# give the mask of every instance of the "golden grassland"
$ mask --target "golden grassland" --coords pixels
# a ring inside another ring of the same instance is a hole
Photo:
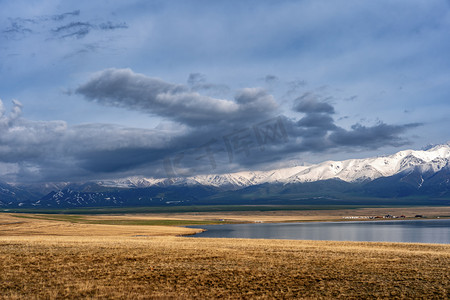
[[[89,224],[71,222],[71,218],[64,219],[68,216],[61,216],[62,221],[50,220],[59,216],[48,216],[51,219],[46,219],[47,216],[40,215],[21,215],[17,216],[9,214],[0,214],[0,239],[7,236],[43,236],[47,235],[54,236],[68,236],[123,237],[140,235],[151,236],[174,236],[194,234],[201,231],[201,229],[194,229],[182,227],[170,226],[121,225]]]
[[[10,214],[0,214],[0,298],[5,299],[76,299],[82,298],[129,299],[185,299],[224,298],[228,299],[319,298],[450,298],[450,245],[352,242],[265,240],[223,239],[205,239],[182,237],[176,235],[195,233],[195,229],[172,226],[117,225],[91,224],[43,219],[16,217]],[[105,216],[100,218],[145,218],[150,216]],[[187,215],[169,216],[176,220],[186,220]]]

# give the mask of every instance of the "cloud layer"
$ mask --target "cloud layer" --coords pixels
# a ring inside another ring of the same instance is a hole
[[[157,115],[188,125],[210,125],[219,122],[235,122],[244,119],[256,119],[267,116],[268,112],[276,110],[277,105],[272,96],[262,89],[258,88],[248,88],[240,90],[235,97],[235,101],[213,98],[191,91],[185,86],[168,83],[158,79],[135,73],[129,69],[108,69],[98,73],[86,83],[79,87],[76,92],[97,103],[110,106],[121,107]]]
[[[17,180],[19,176],[31,181],[55,181],[62,178],[66,181],[90,178],[94,179],[140,175],[158,177],[230,172],[245,168],[257,169],[267,164],[272,164],[309,152],[324,152],[348,147],[355,151],[362,149],[374,149],[388,145],[397,146],[405,145],[409,142],[403,135],[420,124],[389,125],[381,122],[373,126],[353,125],[349,130],[338,126],[333,119],[335,112],[334,106],[312,92],[308,92],[295,99],[291,113],[297,113],[298,118],[289,118],[278,113],[275,98],[262,88],[245,88],[238,90],[232,100],[217,99],[191,91],[187,86],[175,84],[136,73],[129,69],[108,69],[94,74],[88,81],[77,88],[76,93],[101,105],[112,106],[158,116],[181,125],[170,130],[129,128],[110,124],[90,124],[69,126],[63,121],[30,121],[21,117],[22,105],[14,100],[11,112],[7,115],[0,101],[0,163],[17,164],[17,173],[6,175]]]
[[[19,0],[0,2],[0,96],[7,100],[0,108],[0,180],[16,181],[79,180],[133,175],[160,176],[175,174],[218,173],[275,166],[291,159],[309,162],[393,153],[399,147],[419,148],[428,143],[439,143],[449,139],[445,129],[450,126],[449,101],[450,4],[446,0],[348,1],[344,4],[334,1],[143,1],[76,1],[45,0],[38,3]],[[21,100],[10,104],[10,98]]]

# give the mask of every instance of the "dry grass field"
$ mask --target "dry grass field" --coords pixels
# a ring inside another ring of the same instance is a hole
[[[43,236],[47,235],[54,236],[85,236],[106,237],[110,236],[114,237],[145,236],[173,236],[194,234],[202,230],[172,226],[156,226],[134,225],[121,225],[89,224],[73,222],[71,216],[63,216],[59,217],[64,221],[51,220],[59,218],[58,216],[30,215],[20,215],[19,217],[9,214],[0,214],[0,240],[6,236]]]
[[[170,226],[118,225],[92,224],[29,218],[20,218],[6,214],[0,214],[0,299],[74,299],[85,298],[98,299],[186,299],[223,298],[227,299],[346,298],[450,298],[450,245],[311,241],[220,239],[205,239],[182,237],[176,235],[193,233],[192,229]]]

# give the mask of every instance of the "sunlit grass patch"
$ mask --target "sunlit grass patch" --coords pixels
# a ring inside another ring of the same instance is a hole
[[[3,298],[151,298],[176,298],[180,299],[217,298],[235,299],[240,298],[369,298],[448,298],[450,286],[450,245],[307,241],[297,241],[226,239],[195,239],[171,237],[35,237],[0,237],[0,293]]]
[[[86,216],[74,215],[50,215],[34,214],[36,215],[28,214],[15,214],[14,217],[30,219],[34,219],[56,221],[61,221],[73,223],[90,224],[120,225],[163,226],[178,226],[197,225],[214,224],[218,224],[235,223],[230,221],[210,220],[193,220],[171,219],[150,219],[148,220],[144,219],[138,220],[140,219],[120,219],[120,217],[116,217],[115,219],[97,219],[94,217],[87,218]]]

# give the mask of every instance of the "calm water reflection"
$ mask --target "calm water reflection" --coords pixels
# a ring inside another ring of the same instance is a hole
[[[450,244],[450,219],[441,219],[439,220],[420,220],[352,222],[323,222],[301,223],[274,223],[252,224],[234,224],[214,225],[188,226],[194,228],[205,228],[207,231],[197,234],[193,237],[230,238],[251,238],[274,239],[318,240],[355,241],[376,241],[399,242],[438,243]]]

